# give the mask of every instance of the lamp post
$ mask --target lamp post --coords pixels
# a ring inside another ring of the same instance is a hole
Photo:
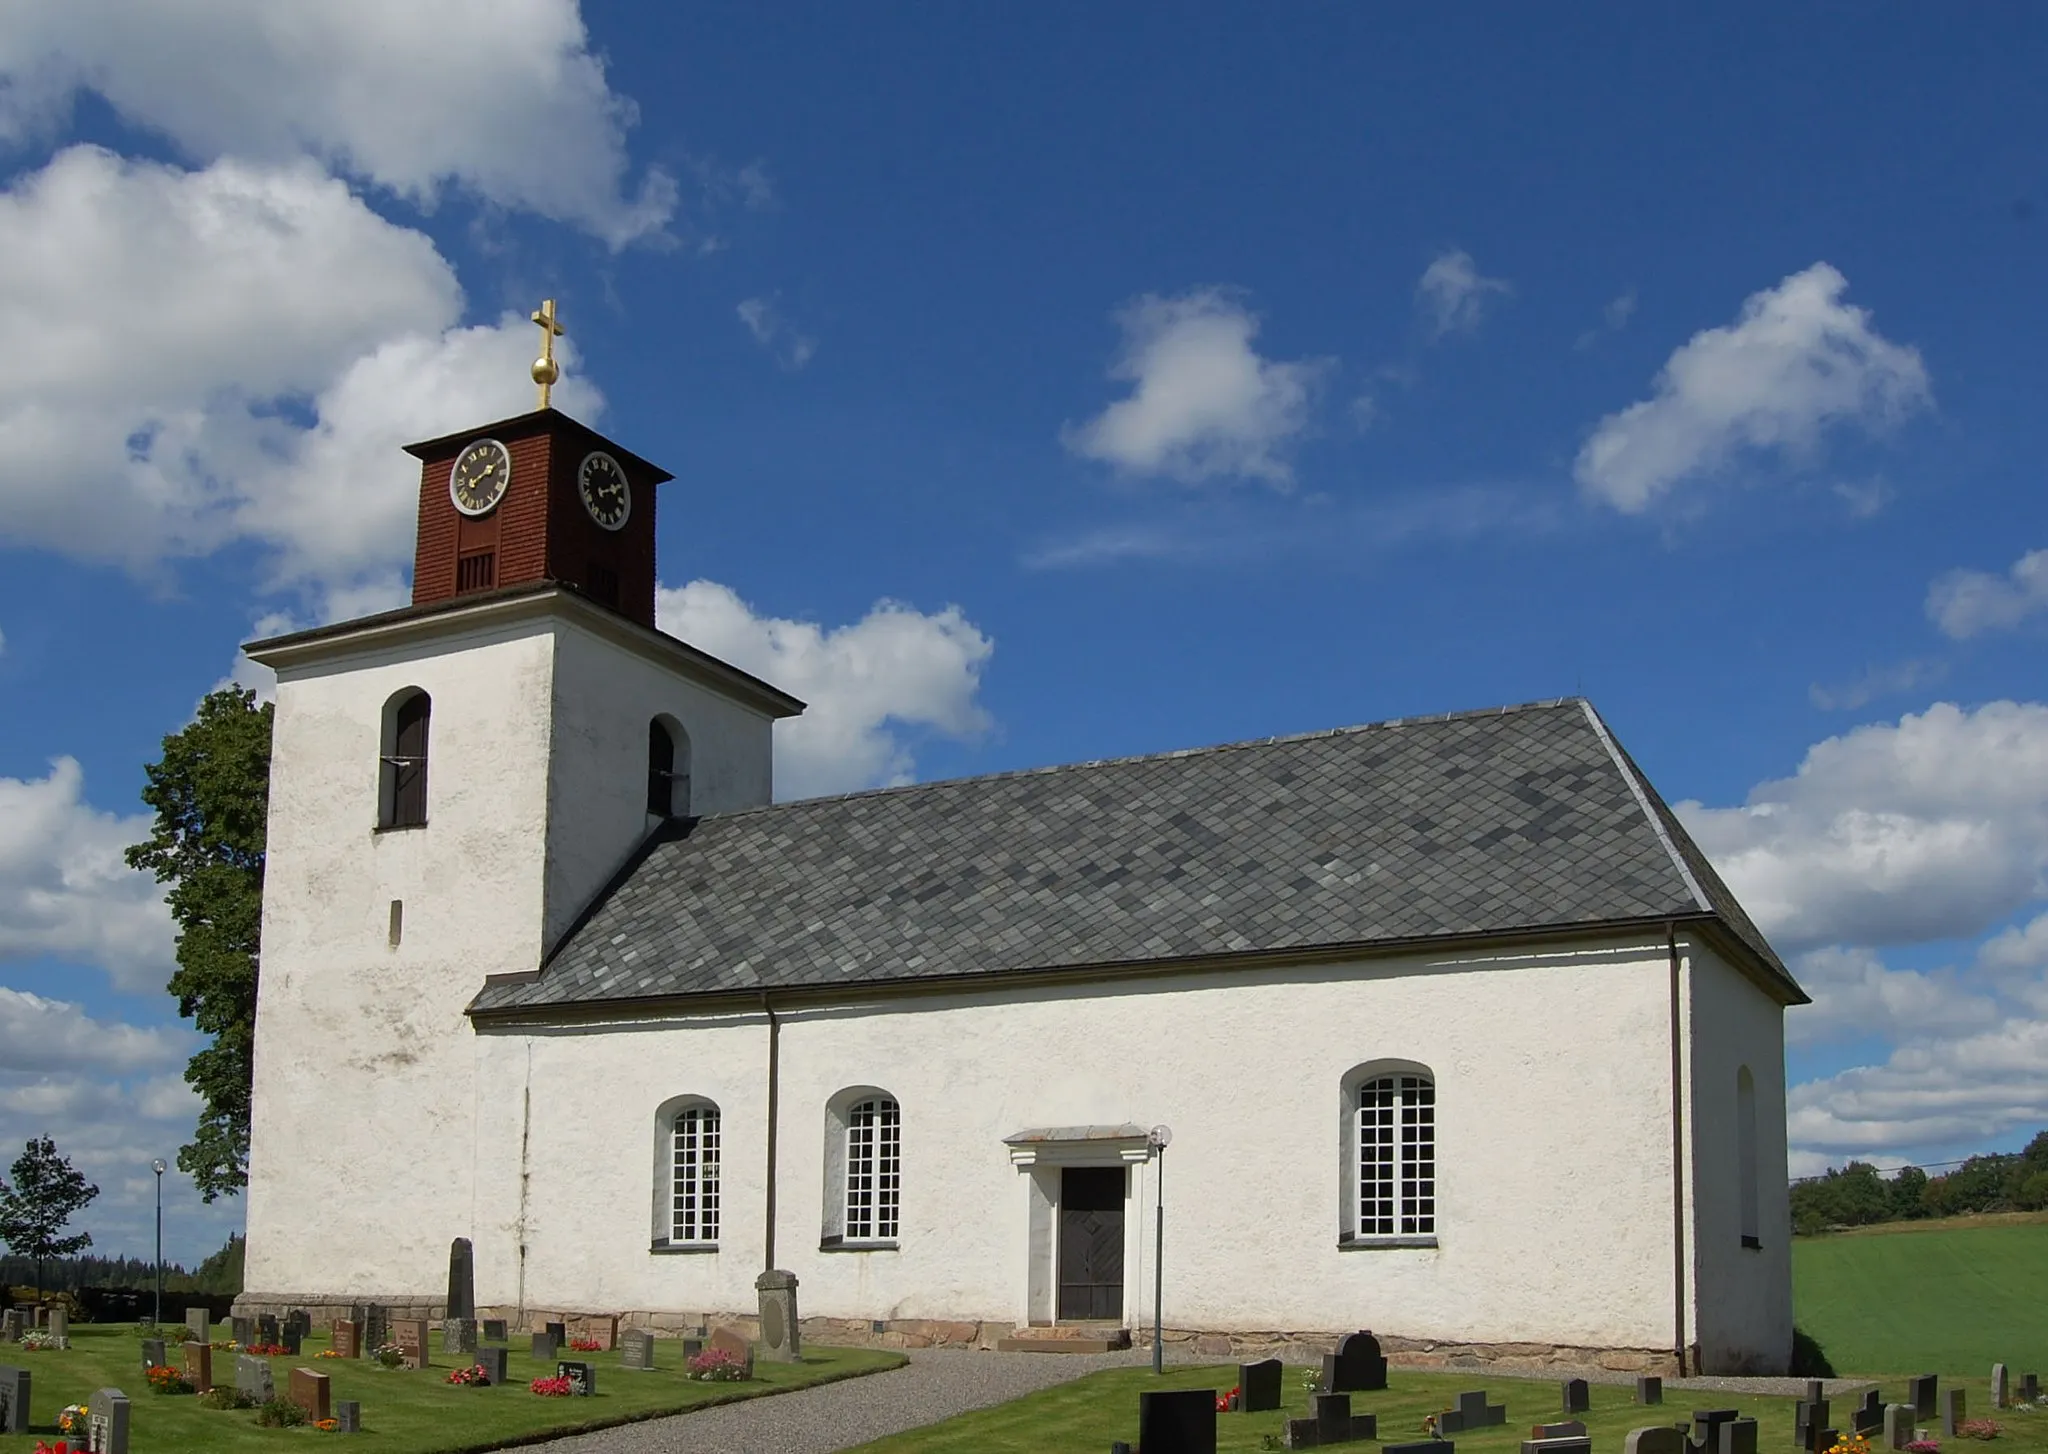
[[[153,1322],[161,1325],[162,1267],[162,1187],[166,1164],[162,1159],[156,1159],[151,1164],[156,1177],[156,1241],[154,1311]]]
[[[1157,1161],[1155,1211],[1155,1310],[1152,1364],[1155,1375],[1163,1372],[1163,1234],[1164,1219],[1163,1196],[1163,1158],[1172,1138],[1171,1129],[1162,1123],[1153,1127],[1148,1134],[1148,1142]]]

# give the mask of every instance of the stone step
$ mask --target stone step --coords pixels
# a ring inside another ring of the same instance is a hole
[[[1131,1345],[1130,1332],[1122,1328],[1047,1328],[1021,1329],[1013,1336],[997,1340],[996,1350],[1007,1352],[1098,1353],[1128,1350]]]

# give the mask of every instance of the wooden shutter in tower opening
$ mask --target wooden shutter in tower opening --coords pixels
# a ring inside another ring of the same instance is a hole
[[[386,764],[392,776],[390,827],[422,826],[426,821],[428,749],[431,699],[421,692],[402,703],[396,713],[394,750]]]
[[[495,582],[495,551],[481,551],[463,555],[458,558],[456,591],[462,593],[491,589]]]
[[[587,592],[593,599],[614,609],[618,606],[620,594],[620,579],[617,571],[601,563],[594,561],[590,563],[587,579]]]
[[[672,816],[673,796],[675,747],[673,739],[662,723],[658,720],[650,722],[648,760],[647,812],[664,817]]]

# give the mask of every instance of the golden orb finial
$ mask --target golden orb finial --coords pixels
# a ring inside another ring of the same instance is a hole
[[[559,380],[561,371],[553,355],[554,338],[566,332],[557,320],[555,300],[547,299],[531,316],[531,320],[543,330],[543,353],[532,364],[530,373],[539,390],[538,408],[549,408],[551,386]]]

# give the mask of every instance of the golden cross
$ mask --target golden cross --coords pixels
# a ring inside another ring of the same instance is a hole
[[[531,316],[531,321],[543,330],[543,348],[541,356],[533,362],[530,373],[539,390],[539,408],[544,409],[550,407],[550,392],[552,385],[560,379],[560,369],[554,358],[553,344],[555,338],[566,332],[556,319],[555,300],[547,299]]]

